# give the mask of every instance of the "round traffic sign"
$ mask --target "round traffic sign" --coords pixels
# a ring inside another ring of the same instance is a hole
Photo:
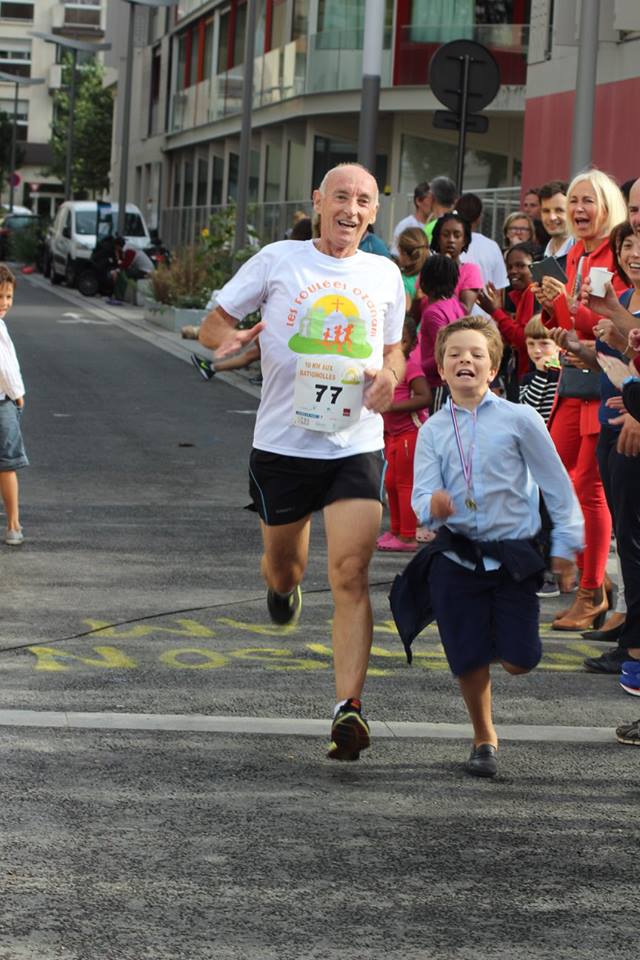
[[[470,114],[481,111],[496,97],[500,84],[500,75],[498,65],[490,51],[480,43],[468,40],[456,40],[443,45],[436,52],[430,61],[429,74],[429,83],[434,94],[438,100],[455,113],[460,114],[462,110],[462,82],[465,57],[469,57],[468,110]]]

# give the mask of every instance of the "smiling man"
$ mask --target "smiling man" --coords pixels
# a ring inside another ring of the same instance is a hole
[[[566,264],[567,254],[575,242],[570,233],[567,217],[567,183],[562,181],[552,181],[543,185],[539,190],[541,218],[544,227],[550,238],[543,255],[556,257],[563,269]]]
[[[321,235],[317,240],[275,242],[253,256],[218,294],[218,305],[201,324],[200,341],[220,356],[235,352],[259,335],[264,379],[249,467],[251,496],[260,516],[264,549],[261,568],[267,587],[267,605],[272,621],[284,627],[296,624],[302,605],[301,584],[307,563],[312,512],[322,511],[328,550],[328,574],[334,603],[333,646],[337,698],[328,757],[339,760],[354,761],[369,744],[369,727],[361,712],[361,698],[372,639],[372,617],[367,574],[380,526],[383,490],[383,411],[390,405],[396,385],[403,377],[405,363],[401,345],[405,298],[400,271],[392,261],[358,250],[358,243],[379,209],[375,178],[360,164],[344,164],[329,171],[313,195],[314,209],[320,215]],[[235,330],[238,321],[260,307],[263,320],[250,330]]]

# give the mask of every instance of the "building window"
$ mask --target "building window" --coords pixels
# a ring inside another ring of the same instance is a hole
[[[218,74],[224,73],[228,68],[229,35],[230,23],[230,10],[226,9],[220,16],[219,21],[219,39],[216,72]]]
[[[305,163],[305,157],[306,153],[304,145],[290,141],[288,142],[286,199],[289,201],[301,201],[309,192],[305,185],[306,178]]]
[[[199,158],[197,162],[197,174],[196,197],[196,206],[207,206],[208,166],[208,160],[204,158]]]
[[[223,199],[222,195],[224,171],[224,158],[214,155],[213,160],[211,192],[211,205],[214,206],[222,205]]]
[[[318,32],[363,30],[364,25],[364,12],[365,4],[364,0],[319,0],[318,9]],[[423,3],[423,0],[418,0],[418,3]]]
[[[34,17],[34,2],[9,2],[9,0],[3,0],[0,3],[0,18],[24,21],[33,21]]]
[[[30,44],[22,44],[18,41],[4,41],[0,40],[0,71],[14,75],[24,77],[31,77],[31,49]]]
[[[75,2],[64,2],[64,22],[65,26],[100,28],[101,24],[101,0],[75,0]]]
[[[292,39],[297,39],[301,37],[306,37],[308,32],[308,24],[309,0],[294,0],[293,17],[293,28]]]
[[[189,160],[185,160],[184,165],[184,195],[182,205],[186,207],[189,207],[193,205],[194,171],[193,162]]]
[[[455,177],[458,145],[405,134],[402,138],[401,147],[400,193],[411,193],[418,182],[430,179],[439,173]],[[465,189],[471,190],[507,186],[508,160],[506,155],[479,150],[468,150],[465,155],[465,166],[464,179]]]
[[[233,66],[235,67],[243,64],[244,60],[244,52],[246,25],[247,4],[245,2],[237,5],[233,50]],[[257,53],[261,52],[256,48]]]
[[[160,91],[161,65],[161,49],[159,46],[152,50],[150,81],[149,118],[148,129],[148,135],[151,136],[159,131]]]
[[[213,17],[206,20],[205,25],[204,50],[203,55],[202,79],[208,79],[212,76],[213,64],[213,51],[214,29],[214,24]]]
[[[271,202],[278,201],[280,196],[281,157],[282,153],[280,145],[274,144],[267,144],[266,149],[266,163],[264,193],[264,202]]]
[[[176,89],[181,90],[187,86],[186,79],[186,68],[188,53],[188,31],[179,35],[178,40],[177,73]]]
[[[287,0],[272,0],[272,11],[271,28],[269,42],[269,49],[276,49],[285,45],[289,39],[287,20]]]
[[[18,100],[16,119],[16,139],[19,141],[26,141],[28,132],[28,113],[29,105],[27,100]],[[14,107],[14,103],[13,99],[0,99],[0,113],[5,113],[13,125]]]

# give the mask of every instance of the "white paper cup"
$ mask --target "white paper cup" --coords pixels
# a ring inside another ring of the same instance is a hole
[[[605,295],[605,284],[613,278],[613,273],[605,268],[597,267],[592,267],[589,276],[591,287],[591,292],[593,296],[604,297]]]

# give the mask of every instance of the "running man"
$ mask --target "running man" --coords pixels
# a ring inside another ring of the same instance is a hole
[[[354,761],[369,744],[369,726],[362,715],[361,700],[372,640],[372,614],[367,573],[380,527],[383,491],[383,412],[391,404],[395,386],[403,378],[405,362],[401,346],[405,299],[401,274],[393,261],[360,251],[357,245],[378,211],[378,191],[374,177],[359,164],[343,164],[329,171],[313,195],[314,210],[321,217],[321,235],[317,240],[272,242],[251,258],[219,292],[218,304],[201,325],[200,341],[219,357],[239,350],[259,335],[264,380],[250,460],[250,491],[261,519],[264,551],[260,568],[267,585],[267,605],[273,623],[295,625],[302,609],[301,585],[308,559],[311,514],[322,509],[328,549],[328,574],[334,606],[333,649],[337,701],[331,730],[330,759]],[[259,307],[263,320],[250,330],[235,330],[238,321]],[[332,335],[336,326],[351,327],[349,338],[337,343]]]

